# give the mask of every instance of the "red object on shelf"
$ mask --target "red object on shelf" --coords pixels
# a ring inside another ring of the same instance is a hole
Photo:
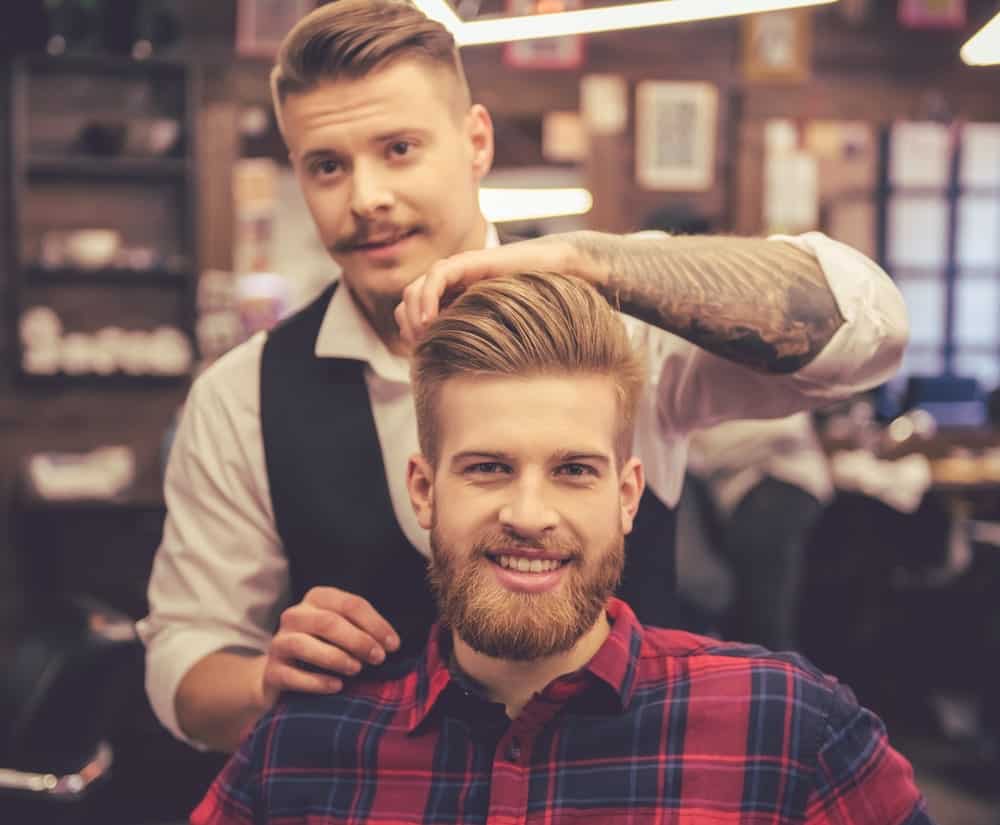
[[[962,28],[966,22],[966,0],[900,0],[898,11],[898,19],[901,25],[908,28],[938,28],[945,29]]]

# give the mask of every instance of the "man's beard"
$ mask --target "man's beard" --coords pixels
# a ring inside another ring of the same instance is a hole
[[[568,580],[551,592],[539,593],[512,592],[502,586],[486,566],[492,564],[486,553],[496,556],[506,550],[513,551],[519,544],[499,530],[483,535],[469,553],[449,546],[436,525],[431,530],[432,559],[428,569],[429,581],[436,598],[441,619],[471,648],[490,657],[516,661],[528,661],[568,651],[597,621],[620,580],[624,565],[624,537],[619,535],[597,555],[586,560],[580,543],[546,541],[541,547],[570,557],[563,574]]]

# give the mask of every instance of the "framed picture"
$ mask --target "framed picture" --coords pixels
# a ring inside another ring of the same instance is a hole
[[[751,81],[774,82],[803,82],[809,78],[812,41],[812,17],[809,9],[794,9],[751,15],[744,18],[742,31],[744,62],[744,76]]]
[[[502,51],[504,63],[514,68],[529,69],[572,69],[580,67],[583,63],[585,39],[581,34],[516,41],[505,44]],[[577,10],[582,7],[580,0],[507,0],[506,5],[508,17]]]
[[[236,43],[236,52],[244,56],[274,58],[282,41],[294,24],[317,5],[316,0],[237,0]]]
[[[638,84],[636,111],[636,176],[640,185],[646,189],[665,191],[704,191],[710,189],[714,181],[718,108],[718,93],[716,87],[708,83],[644,81]]]

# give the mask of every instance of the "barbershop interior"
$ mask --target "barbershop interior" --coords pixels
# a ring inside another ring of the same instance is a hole
[[[859,272],[885,271],[905,305],[909,328],[905,351],[857,391],[811,402],[785,418],[750,416],[690,428],[674,520],[673,585],[656,594],[681,630],[799,654],[843,683],[884,722],[893,746],[909,761],[933,821],[947,825],[1000,824],[1000,0],[457,0],[411,0],[453,34],[474,103],[489,113],[493,159],[478,184],[481,213],[506,245],[580,231],[783,239],[826,237]],[[144,639],[155,562],[170,542],[169,519],[195,505],[211,521],[244,506],[228,486],[260,445],[260,425],[228,444],[183,423],[190,390],[215,365],[321,299],[341,274],[315,218],[323,199],[293,161],[274,107],[271,77],[283,40],[318,0],[17,0],[0,8],[0,284],[5,307],[0,322],[0,820],[5,825],[175,825],[187,821],[230,756],[220,749],[180,738],[162,718]],[[235,588],[263,573],[230,554],[214,561]],[[258,656],[290,598],[258,606]],[[186,587],[214,622],[209,591],[170,570],[159,591]],[[176,438],[193,453],[166,497],[164,483]],[[173,539],[197,557],[212,531],[176,526]],[[868,298],[862,283],[838,307],[845,324]]]

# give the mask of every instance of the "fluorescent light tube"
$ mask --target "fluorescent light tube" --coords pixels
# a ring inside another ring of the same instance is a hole
[[[593,201],[590,191],[582,188],[553,188],[549,189],[533,188],[520,189],[510,188],[481,188],[480,193],[480,205],[484,215],[491,222],[495,223],[584,214],[592,209]]]
[[[463,23],[447,0],[416,0],[415,5],[429,18],[439,22],[456,36]]]
[[[960,53],[962,59],[966,64],[976,66],[1000,64],[1000,12],[963,46]]]
[[[453,14],[446,20],[440,8],[447,0],[417,0],[417,4],[430,16],[443,22],[452,32],[459,46],[480,45],[538,38],[599,32],[694,21],[829,4],[838,0],[663,0],[564,12],[468,21],[461,21]]]

